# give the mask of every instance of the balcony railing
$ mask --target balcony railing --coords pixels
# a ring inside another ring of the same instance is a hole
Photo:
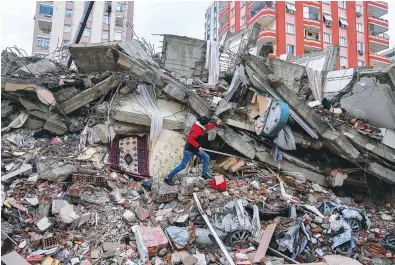
[[[309,15],[311,14],[307,15],[307,13],[304,17],[305,19],[317,21],[319,22],[320,21],[320,17],[319,14],[315,15]]]
[[[388,20],[380,17],[372,16],[374,15],[370,15],[368,16],[382,21],[389,23],[388,22]]]
[[[254,8],[254,11],[251,10],[251,5],[250,7],[250,18],[254,17],[257,14],[263,9],[269,8],[270,9],[275,9],[275,1],[264,1],[260,2],[254,2],[252,5],[254,5],[258,7]]]
[[[379,33],[372,31],[370,31],[370,35],[376,37],[383,39],[388,40],[390,39],[389,35],[385,33]]]

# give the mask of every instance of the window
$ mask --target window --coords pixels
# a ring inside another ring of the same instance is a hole
[[[322,1],[323,5],[324,4],[330,5],[330,1]]]
[[[363,53],[364,49],[364,43],[359,41],[357,43],[357,49],[359,53]]]
[[[344,18],[339,18],[339,27],[346,28],[347,28],[348,24],[347,20]]]
[[[338,4],[339,8],[345,9],[346,8],[346,4],[345,1],[339,1]]]
[[[360,60],[358,60],[358,66],[361,67],[362,66],[363,68],[364,64],[364,61]]]
[[[36,52],[35,55],[35,56],[40,57],[44,57],[49,54],[45,53]]]
[[[362,14],[362,5],[356,4],[356,12]]]
[[[89,28],[85,28],[83,32],[83,36],[87,37],[91,35],[91,29]]]
[[[109,35],[108,36],[108,31],[104,30],[102,33],[102,39],[108,39]]]
[[[340,56],[340,65],[342,69],[343,67],[343,69],[347,67],[347,57]]]
[[[62,47],[66,47],[69,46],[70,42],[69,40],[63,40],[62,43]]]
[[[286,12],[292,14],[294,14],[296,10],[295,7],[295,5],[291,3],[286,3]]]
[[[241,26],[245,25],[246,21],[246,19],[245,14],[241,19]]]
[[[235,31],[235,26],[234,24],[231,28],[231,32],[234,33]]]
[[[115,32],[115,40],[119,40],[118,41],[122,40],[122,32]]]
[[[291,45],[287,44],[286,47],[286,53],[294,54],[294,45]]]
[[[92,21],[92,14],[90,14],[87,21]]]
[[[109,24],[109,17],[108,16],[104,16],[103,19],[103,24]]]
[[[45,5],[40,4],[39,13],[42,14],[46,15],[47,16],[52,16],[53,14],[53,6]]]
[[[47,48],[49,47],[50,38],[42,37],[37,37],[36,44],[38,47]]]
[[[125,8],[125,4],[123,3],[117,3],[116,10],[117,11],[124,12]]]
[[[345,47],[347,47],[347,42],[345,37],[340,37],[340,46]]]
[[[231,10],[231,16],[232,18],[235,14],[235,10],[234,6]]]
[[[245,1],[240,1],[241,3],[241,7],[244,7],[245,5]]]
[[[363,24],[361,23],[357,23],[357,30],[358,32],[362,32],[363,34]]]
[[[327,43],[331,43],[331,34],[327,33],[324,33],[324,42]]]
[[[294,29],[294,25],[292,24],[286,23],[286,33],[290,34],[294,34],[295,33]]]
[[[69,25],[65,24],[64,27],[64,32],[66,33],[70,33],[71,31],[71,25]]]
[[[72,17],[72,9],[66,9],[65,13],[66,11],[66,17]]]

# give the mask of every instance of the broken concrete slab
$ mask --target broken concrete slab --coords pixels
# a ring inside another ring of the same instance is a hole
[[[46,121],[44,127],[44,129],[49,131],[57,135],[62,135],[68,132],[68,128],[66,125],[61,119],[59,114],[52,114]]]
[[[206,57],[206,41],[204,40],[196,39],[183,36],[179,36],[167,34],[163,34],[163,40],[162,51],[161,66],[166,69],[188,78],[198,78],[204,82],[207,82],[208,76],[208,71],[205,67]]]
[[[21,256],[15,251],[13,251],[5,255],[1,256],[1,261],[5,263],[3,264],[10,265],[17,265],[15,264],[22,265],[30,265],[30,263],[28,262]]]
[[[45,58],[42,58],[36,62],[28,64],[27,65],[20,68],[19,69],[20,71],[24,71],[24,72],[33,74],[34,75],[39,75],[51,72],[56,72],[60,70],[59,66],[50,60]]]
[[[111,120],[111,123],[114,130],[115,134],[119,135],[123,135],[131,133],[132,134],[145,133],[149,133],[150,129],[150,127],[148,126],[141,125],[124,122],[117,121],[115,120]]]
[[[108,78],[102,81],[91,88],[87,89],[68,100],[64,102],[59,106],[62,111],[66,114],[68,114],[86,105],[92,101],[96,99],[105,93],[113,89],[118,87],[122,81],[120,76],[116,75],[113,75]]]
[[[241,136],[235,132],[229,127],[225,125],[224,125],[220,127],[222,128],[215,128],[215,129],[217,133],[226,143],[237,151],[249,158],[253,159],[255,156],[256,151],[255,150],[254,146],[247,142],[247,141],[243,140]]]
[[[64,181],[70,176],[74,169],[74,166],[71,164],[60,164],[57,162],[52,162],[48,164],[47,164],[43,162],[37,162],[36,167],[37,165],[37,172],[39,176],[39,179],[50,180],[48,181],[59,182],[57,183],[62,182]]]
[[[18,175],[23,173],[32,169],[32,165],[30,164],[22,164],[22,165],[19,169],[2,176],[1,179],[1,181],[4,181]]]
[[[283,84],[273,83],[273,80],[268,79],[268,75],[274,76],[269,67],[256,57],[249,54],[246,58],[247,65],[246,70],[254,87],[261,90],[261,92],[268,92],[273,98],[286,101],[292,109],[289,114],[302,126],[302,128],[314,138],[318,138],[316,131],[320,135],[322,135],[326,129],[326,125],[321,120],[318,114],[317,114],[309,108],[306,101],[298,97],[287,87]]]
[[[149,116],[145,114],[143,107],[138,103],[137,98],[133,95],[128,96],[128,97],[121,99],[118,105],[113,106],[112,113],[114,119],[118,121],[141,125],[147,126],[151,126],[151,120]],[[163,117],[163,129],[182,129],[184,120],[187,113],[184,106],[178,103],[164,100],[158,98],[157,103],[160,113]]]
[[[281,169],[290,172],[298,172],[302,174],[305,178],[309,180],[319,184],[322,186],[326,187],[329,185],[326,181],[326,177],[323,175],[315,172],[310,169],[304,168],[303,165],[296,165],[293,163],[289,161],[283,159],[281,162]],[[261,161],[272,166],[277,168],[279,163],[278,161],[274,161],[272,156],[270,153],[266,152],[256,152],[256,158]]]
[[[19,98],[20,103],[25,107],[25,109],[29,111],[36,110],[46,113],[49,113],[49,109],[48,106],[45,105],[40,102],[35,102],[31,100],[28,100],[23,98]]]
[[[296,94],[298,94],[301,88],[302,84],[302,79],[307,76],[307,74],[305,66],[285,61],[278,59],[272,58],[268,58],[267,63],[273,74],[282,78],[284,84],[292,91]]]

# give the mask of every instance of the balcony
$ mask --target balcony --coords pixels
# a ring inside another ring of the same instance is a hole
[[[385,33],[379,33],[371,31],[370,33],[369,31],[369,44],[371,52],[376,53],[384,50],[389,48],[389,35]]]
[[[52,22],[53,21],[49,20],[38,19],[38,25],[39,29],[43,31],[44,32],[50,32],[52,28]]]
[[[305,37],[304,40],[304,49],[305,53],[306,53],[317,50],[321,50],[322,48],[322,44],[320,40],[315,38]]]
[[[321,7],[321,3],[318,1],[307,1],[303,3],[305,6],[309,6],[319,8]]]
[[[220,12],[218,18],[220,28],[221,27],[225,24],[229,22],[230,10],[229,4],[227,7],[226,7]]]
[[[221,34],[227,31],[226,30],[227,28],[229,31],[229,23],[224,24],[221,28],[220,26],[220,29],[218,31],[218,36],[219,36],[223,35]]]
[[[253,3],[249,5],[249,24],[255,23],[256,22],[261,24],[262,25],[266,25],[274,21],[276,16],[275,7],[275,2],[273,1],[254,1]]]
[[[384,56],[376,53],[372,53],[370,54],[369,55],[370,65],[375,68],[382,68],[386,67],[391,64],[391,62],[390,58]]]
[[[218,6],[219,13],[220,13],[227,7],[229,7],[229,2],[227,1],[219,1]]]
[[[275,30],[271,29],[263,29],[259,34],[257,39],[257,43],[258,45],[262,45],[275,42],[277,38],[277,34]]]
[[[369,16],[378,17],[382,17],[382,16],[387,14],[388,12],[388,4],[384,2],[378,1],[368,1],[368,14]]]
[[[370,30],[372,30],[378,32],[383,32],[388,31],[389,26],[388,21],[388,20],[378,17],[369,16],[368,19],[369,26]]]
[[[304,23],[304,27],[309,31],[315,32],[320,30],[321,26],[320,17],[320,9],[315,7],[305,6],[304,5],[303,11]]]

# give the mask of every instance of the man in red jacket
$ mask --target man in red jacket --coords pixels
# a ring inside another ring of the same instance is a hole
[[[207,179],[212,179],[208,174],[210,158],[208,154],[204,152],[202,146],[201,148],[201,143],[205,136],[205,133],[221,123],[220,120],[210,123],[210,119],[205,116],[199,118],[197,122],[192,125],[192,129],[187,138],[187,141],[184,147],[184,152],[182,160],[180,164],[175,168],[165,177],[164,182],[170,185],[175,185],[172,179],[177,173],[186,168],[191,159],[193,155],[200,157],[203,161],[203,167],[202,178]]]

